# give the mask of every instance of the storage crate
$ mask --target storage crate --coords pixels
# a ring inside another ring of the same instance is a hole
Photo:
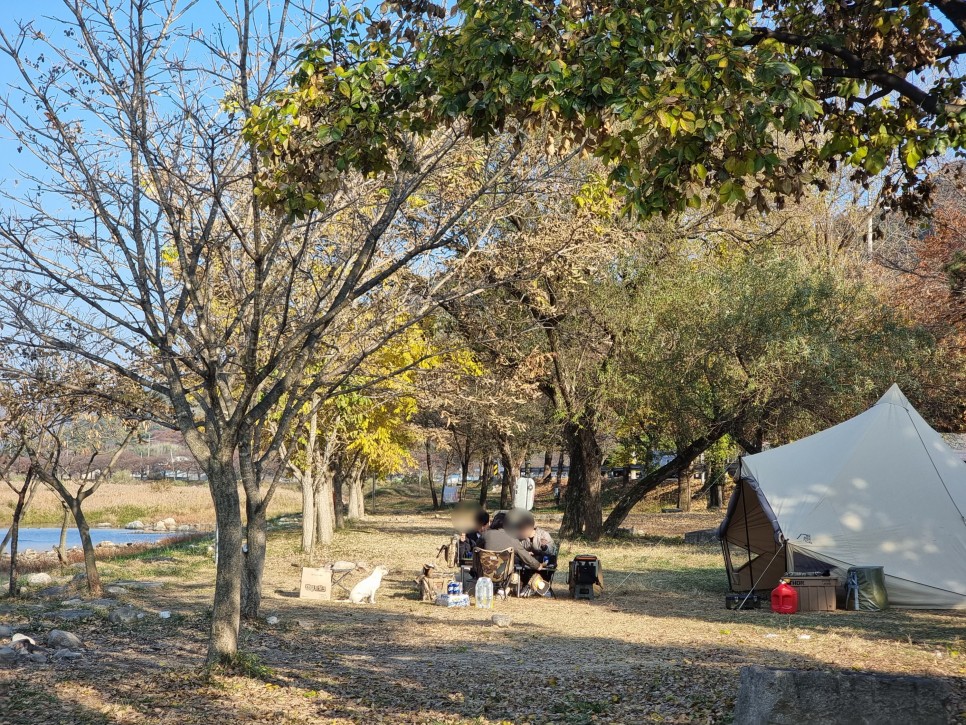
[[[834,611],[836,607],[836,589],[838,578],[830,576],[809,576],[800,578],[788,577],[788,583],[798,592],[798,608],[800,612],[821,611]]]
[[[726,609],[733,610],[761,609],[762,605],[763,597],[756,594],[734,593],[726,595]]]

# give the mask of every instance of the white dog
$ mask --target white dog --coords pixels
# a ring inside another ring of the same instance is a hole
[[[349,601],[353,603],[361,603],[367,601],[372,604],[375,603],[375,594],[379,587],[384,576],[388,573],[388,569],[384,566],[377,566],[368,577],[356,584],[351,591],[349,595]]]

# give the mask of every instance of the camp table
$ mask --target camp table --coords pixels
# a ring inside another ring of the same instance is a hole
[[[348,597],[350,590],[343,582],[357,567],[354,563],[337,563],[332,566],[332,588],[338,587],[344,591]]]

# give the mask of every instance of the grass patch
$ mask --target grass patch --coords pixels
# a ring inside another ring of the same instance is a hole
[[[214,511],[209,490],[206,484],[180,482],[176,485],[164,486],[139,481],[125,482],[106,481],[86,503],[84,512],[91,524],[106,523],[121,526],[135,520],[141,520],[146,524],[170,517],[181,523],[209,524],[214,522]],[[24,526],[59,525],[63,517],[63,508],[56,494],[46,489],[40,489],[25,513]],[[301,507],[301,493],[291,486],[281,486],[276,490],[268,515],[273,516],[299,511]],[[0,488],[0,520],[9,519],[16,504],[16,495],[6,486]]]
[[[234,675],[264,681],[270,681],[275,678],[275,671],[264,663],[260,656],[250,653],[238,652],[220,664],[207,669],[208,675]]]

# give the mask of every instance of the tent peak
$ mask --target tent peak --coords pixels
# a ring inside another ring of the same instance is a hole
[[[884,404],[889,404],[898,406],[910,410],[912,407],[908,400],[902,392],[898,385],[894,383],[879,400],[875,405]]]

